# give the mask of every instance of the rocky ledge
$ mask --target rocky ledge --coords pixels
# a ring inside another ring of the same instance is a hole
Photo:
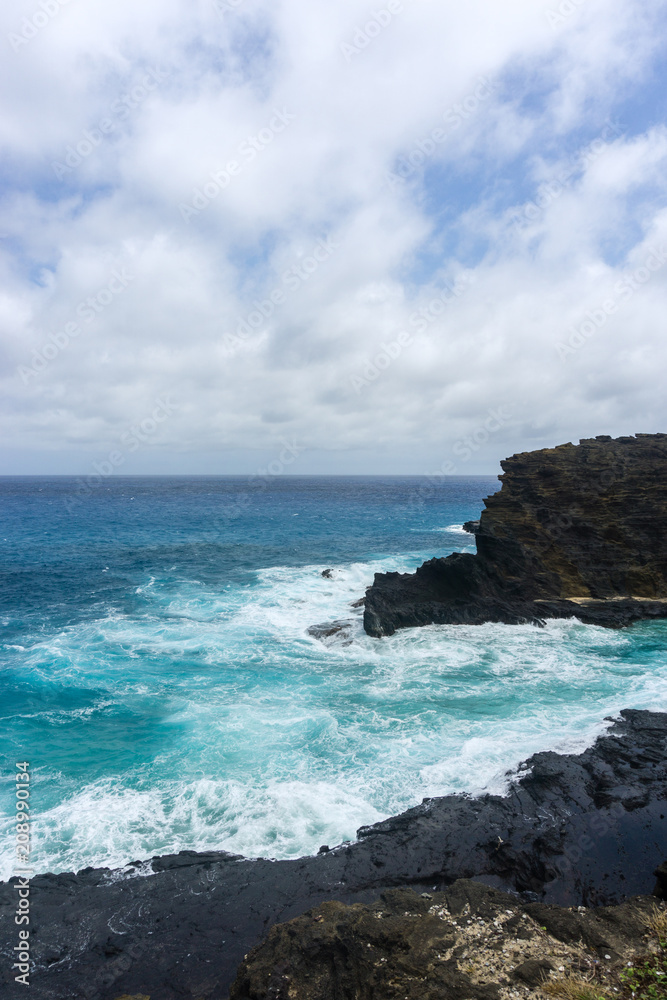
[[[502,489],[487,499],[480,520],[464,525],[475,534],[477,554],[457,553],[425,562],[414,574],[377,573],[365,599],[364,628],[369,635],[379,637],[393,634],[397,629],[429,624],[542,623],[546,618],[575,617],[587,623],[619,627],[641,619],[667,617],[667,434],[639,434],[615,439],[607,436],[516,455],[503,462]]]
[[[638,984],[646,988],[645,996],[654,1000],[667,996],[667,910],[654,897],[638,896],[616,907],[567,908],[528,902],[471,881],[459,880],[443,893],[419,893],[399,888],[387,891],[372,905],[329,902],[271,930],[267,940],[245,957],[231,991],[231,1000],[457,1000],[521,1000],[548,995],[585,1000],[636,999]]]
[[[413,888],[418,894],[446,892],[432,904],[456,913],[449,888],[457,879],[474,879],[513,895],[514,913],[530,913],[528,903],[582,906],[610,905],[653,889],[653,871],[667,855],[667,714],[627,710],[590,749],[578,755],[535,754],[511,778],[507,795],[456,795],[428,800],[401,815],[358,831],[358,841],[293,861],[250,860],[221,853],[183,853],[129,866],[124,871],[95,870],[34,877],[31,881],[31,997],[39,1000],[116,1000],[124,995],[162,1000],[222,1000],[246,954],[264,939],[273,925],[299,916],[322,904],[369,904],[391,889]],[[16,881],[0,885],[0,992],[10,1000],[24,995],[24,988],[13,986],[11,967],[15,939]],[[236,996],[281,998],[281,993],[247,993],[243,969]],[[402,899],[389,895],[379,909],[395,916]],[[455,932],[442,926],[443,948]],[[340,912],[331,909],[315,912],[315,917]],[[405,912],[418,913],[412,900]],[[548,928],[547,919],[530,917]],[[483,998],[479,991],[461,994]]]

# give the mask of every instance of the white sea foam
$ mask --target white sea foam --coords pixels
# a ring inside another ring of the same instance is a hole
[[[242,782],[202,779],[192,782],[163,781],[159,788],[131,789],[119,787],[117,782],[108,779],[86,787],[39,815],[32,842],[33,862],[43,869],[40,860],[48,856],[48,870],[63,871],[80,869],[83,858],[112,869],[121,869],[136,860],[183,850],[222,850],[251,857],[297,858],[304,853],[304,845],[334,845],[355,837],[357,827],[383,819],[383,815],[351,788],[326,782],[271,781],[261,787]],[[13,855],[5,852],[0,860],[0,880],[6,880],[12,872]],[[146,865],[133,875],[150,874]]]
[[[334,566],[332,578],[321,577],[322,566],[269,568],[258,572],[252,584],[219,590],[196,581],[152,578],[142,587],[140,611],[132,616],[114,613],[46,637],[23,654],[25,676],[45,690],[71,688],[79,697],[70,707],[31,709],[26,717],[47,716],[51,732],[63,727],[83,750],[94,733],[105,776],[88,782],[60,777],[55,769],[42,773],[33,857],[38,870],[68,870],[90,865],[116,867],[134,860],[185,849],[220,849],[251,856],[296,857],[353,837],[357,828],[418,803],[424,797],[459,791],[502,791],[519,762],[538,750],[579,752],[604,729],[603,719],[625,707],[667,709],[667,663],[652,635],[664,637],[666,623],[647,623],[622,632],[583,625],[575,619],[550,622],[542,630],[528,625],[436,626],[403,631],[382,640],[371,639],[362,630],[362,608],[351,608],[378,571],[415,569],[423,555],[418,552],[401,558]],[[306,626],[335,619],[352,622],[344,637],[327,645],[307,635]],[[115,712],[130,719],[144,762],[125,752]],[[12,860],[7,845],[1,858],[5,877]],[[2,844],[10,845],[10,821],[6,819]]]

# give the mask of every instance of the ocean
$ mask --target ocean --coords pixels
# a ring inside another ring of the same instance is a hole
[[[479,516],[483,499],[501,485],[491,477],[448,478],[434,484],[416,477],[238,477],[108,478],[84,491],[74,477],[0,478],[2,658],[0,676],[1,819],[0,878],[6,880],[13,869],[14,765],[29,760],[32,776],[33,862],[36,871],[68,871],[90,866],[122,867],[132,861],[181,850],[225,850],[251,857],[294,858],[355,838],[355,830],[434,796],[455,792],[502,792],[519,763],[536,750],[580,751],[625,707],[667,710],[667,621],[640,623],[618,632],[567,620],[534,626],[433,626],[372,640],[362,631],[362,608],[352,608],[379,570],[413,571],[425,559],[475,547],[461,523]],[[350,619],[350,628],[321,642],[307,633],[309,625]]]

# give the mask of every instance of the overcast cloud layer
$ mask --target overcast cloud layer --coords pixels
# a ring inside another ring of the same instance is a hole
[[[597,434],[666,430],[667,164],[665,17],[660,5],[639,0],[466,0],[466,4],[431,0],[271,0],[22,1],[1,8],[3,177],[0,240],[3,472],[87,472],[113,455],[117,472],[246,473],[268,466],[288,472],[492,473],[506,454]]]

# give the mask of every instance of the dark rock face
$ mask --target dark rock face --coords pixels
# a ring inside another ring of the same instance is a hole
[[[411,890],[395,889],[383,893],[380,900],[370,905],[328,902],[289,922],[273,927],[266,940],[245,958],[230,992],[230,1000],[405,1000],[499,1000],[501,988],[519,989],[521,996],[529,996],[547,980],[564,978],[557,971],[595,976],[599,990],[615,981],[624,961],[646,949],[647,921],[656,907],[655,899],[640,896],[619,906],[579,912],[552,906],[529,905],[513,896],[470,881],[459,880],[443,893],[418,894]]]
[[[660,865],[658,867],[655,872],[656,882],[653,892],[654,895],[663,900],[667,900],[667,860]]]
[[[390,635],[399,628],[430,624],[542,622],[546,618],[575,616],[587,623],[618,627],[640,619],[667,616],[667,434],[639,435],[632,437],[602,437],[514,456],[503,462],[502,490],[487,499],[479,521],[464,526],[476,536],[477,555],[456,553],[444,559],[431,559],[413,574],[377,574],[366,595],[364,626],[370,636]]]
[[[164,857],[122,873],[89,869],[77,874],[41,875],[31,879],[31,952],[34,962],[29,995],[38,1000],[114,1000],[123,995],[147,995],[156,1000],[223,998],[244,955],[266,936],[273,924],[296,917],[326,901],[368,904],[390,888],[409,887],[432,894],[463,878],[475,878],[495,888],[522,894],[548,912],[546,904],[587,905],[609,904],[654,889],[654,871],[667,855],[667,714],[629,711],[591,748],[574,757],[542,752],[530,758],[505,796],[450,796],[429,800],[403,814],[358,831],[359,842],[335,847],[326,853],[293,861],[248,860],[219,852]],[[24,995],[24,988],[13,984],[10,958],[16,942],[16,884],[0,884],[0,992],[10,1000]]]
[[[499,991],[474,985],[469,976],[459,971],[456,960],[442,961],[440,956],[454,949],[457,939],[452,923],[428,912],[432,904],[448,905],[450,899],[442,893],[425,899],[411,890],[394,889],[384,892],[380,902],[370,905],[329,902],[302,916],[272,929],[266,942],[254,950],[243,962],[230,992],[230,1000],[329,1000],[370,1000],[374,997],[401,998],[408,1000],[441,1000],[464,997],[474,1000],[496,1000]],[[494,892],[472,884],[478,895]],[[498,898],[515,901],[496,892]]]

